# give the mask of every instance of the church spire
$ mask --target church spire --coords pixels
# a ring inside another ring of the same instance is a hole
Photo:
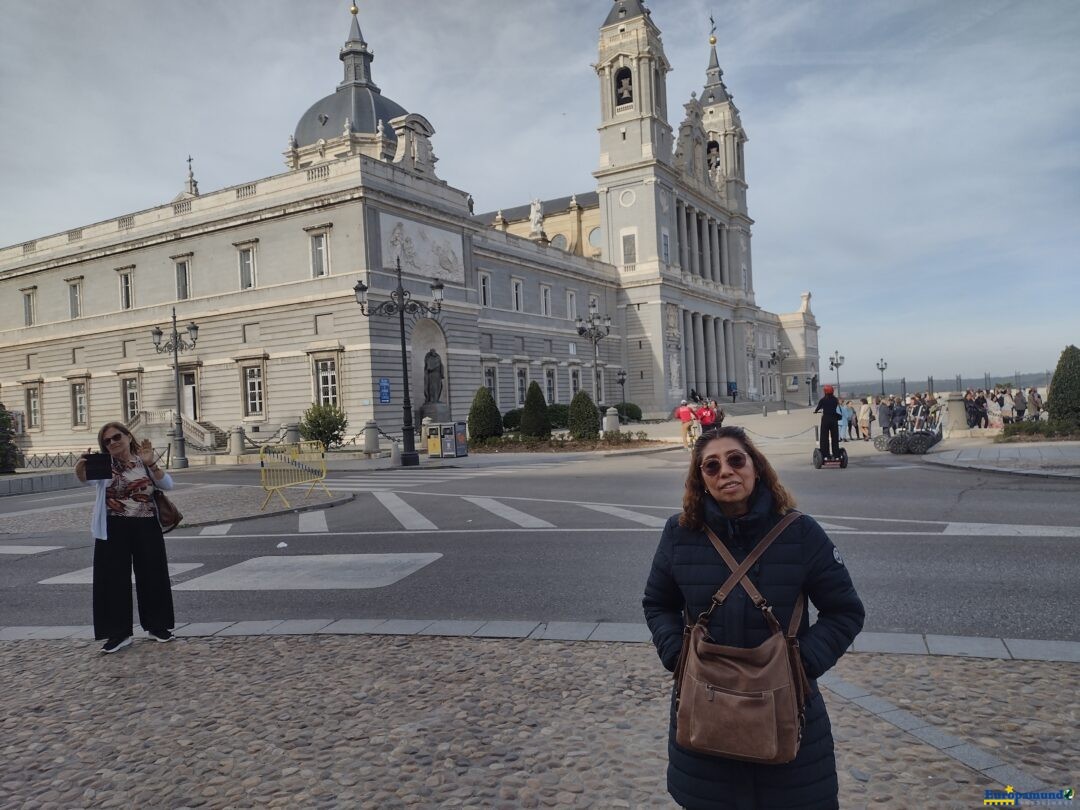
[[[193,159],[190,155],[187,159],[188,167],[188,174],[185,193],[192,196],[199,196],[198,184],[194,177],[192,165],[193,163]]]
[[[715,23],[713,23],[713,31],[710,35],[709,40],[711,52],[709,64],[706,72],[707,80],[701,99],[703,106],[728,101],[730,96],[723,81],[723,73],[719,65],[716,47],[717,39],[715,35]]]
[[[352,15],[349,37],[340,53],[340,58],[344,65],[344,78],[338,89],[351,86],[368,87],[375,92],[379,92],[379,88],[374,83],[371,76],[371,66],[374,56],[364,39],[358,23],[358,7],[354,4],[349,8]]]

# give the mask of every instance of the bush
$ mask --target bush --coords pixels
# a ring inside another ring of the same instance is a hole
[[[339,407],[335,405],[320,405],[314,404],[305,412],[299,425],[300,436],[307,441],[320,441],[326,450],[333,445],[339,444],[343,441],[348,421],[346,413]]]
[[[480,441],[501,436],[503,432],[503,421],[494,398],[486,386],[481,386],[476,392],[467,418],[467,422],[470,441]]]
[[[522,409],[518,408],[506,412],[502,417],[504,431],[518,431],[521,425]]]
[[[1063,350],[1052,378],[1047,398],[1047,408],[1051,422],[1058,421],[1080,425],[1080,350],[1074,345],[1069,345]]]
[[[547,409],[549,423],[552,429],[565,429],[568,427],[569,413],[569,406],[561,404],[550,404]]]
[[[0,473],[13,473],[17,466],[18,451],[14,441],[14,418],[4,407],[0,402]]]
[[[598,409],[588,394],[582,390],[574,396],[569,407],[568,424],[571,437],[576,440],[596,440],[600,430],[600,421]]]
[[[551,436],[551,426],[548,418],[547,405],[542,391],[538,383],[534,380],[530,384],[527,390],[525,402],[522,412],[520,429],[523,437],[545,439]]]
[[[624,422],[631,421],[640,421],[642,418],[642,412],[640,407],[631,402],[617,404],[614,406],[617,410],[620,416],[620,421]]]

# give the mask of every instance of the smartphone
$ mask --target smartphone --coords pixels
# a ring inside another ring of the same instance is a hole
[[[86,461],[85,470],[85,476],[87,480],[106,480],[112,478],[112,471],[111,456],[106,453],[90,453],[83,455]]]

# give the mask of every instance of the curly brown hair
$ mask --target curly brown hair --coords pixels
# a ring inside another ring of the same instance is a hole
[[[127,436],[129,440],[129,447],[130,451],[133,456],[138,454],[138,442],[127,426],[120,422],[115,421],[111,421],[104,424],[99,431],[97,437],[99,448],[102,453],[107,453],[108,451],[104,441],[104,435],[109,429],[114,429]]]
[[[751,459],[761,482],[773,494],[773,509],[781,516],[796,507],[795,497],[780,483],[778,475],[767,459],[749,438],[741,427],[730,426],[706,429],[695,443],[692,452],[683,495],[683,510],[678,524],[685,528],[700,530],[704,528],[704,500],[707,494],[701,470],[703,451],[706,445],[715,439],[724,438],[735,439]]]

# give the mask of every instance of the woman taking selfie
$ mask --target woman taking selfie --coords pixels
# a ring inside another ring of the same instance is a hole
[[[99,479],[96,470],[92,480],[87,477],[90,451],[76,463],[75,472],[80,481],[96,484],[97,494],[92,515],[91,531],[95,541],[93,573],[93,609],[95,639],[107,641],[101,649],[102,653],[113,653],[131,644],[132,631],[131,577],[133,568],[141,626],[159,642],[172,641],[175,622],[164,540],[155,510],[154,487],[171,491],[174,480],[155,463],[152,445],[144,440],[140,445],[121,422],[108,422],[98,432],[98,445],[108,467]]]
[[[812,810],[838,807],[838,788],[830,722],[815,680],[835,664],[863,626],[864,610],[840,554],[817,522],[794,511],[794,501],[770,464],[739,427],[725,427],[705,432],[694,446],[685,485],[682,512],[668,520],[657,549],[643,599],[644,612],[661,661],[667,670],[678,671],[669,724],[667,784],[670,795],[684,808],[798,808]],[[787,678],[785,688],[759,687],[766,668]],[[807,597],[819,611],[812,627],[804,609]],[[734,671],[734,680],[710,682],[704,673],[724,677]],[[783,727],[780,706],[787,707],[793,721]],[[766,661],[768,650],[780,656]]]

